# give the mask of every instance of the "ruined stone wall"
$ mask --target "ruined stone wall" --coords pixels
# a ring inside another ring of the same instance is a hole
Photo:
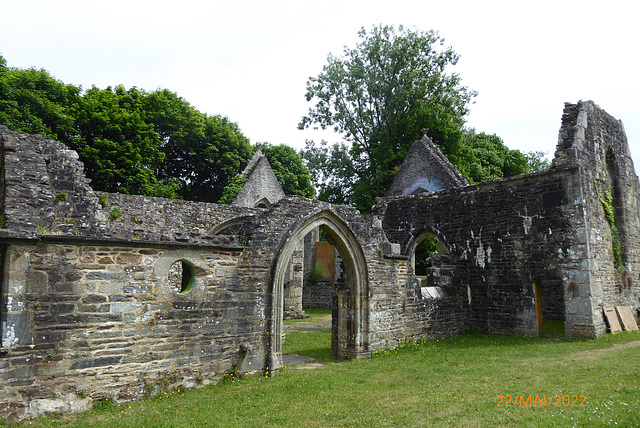
[[[93,234],[104,225],[104,217],[97,208],[97,200],[84,175],[83,164],[78,159],[78,154],[61,143],[41,137],[13,131],[0,124],[0,145],[2,149],[2,190],[3,227],[9,229],[35,232],[37,229],[50,231],[57,229],[65,232],[73,229],[80,234]]]
[[[400,287],[394,290],[392,294],[385,296],[393,301],[392,311],[383,310],[379,307],[375,317],[380,321],[378,326],[384,333],[380,335],[383,340],[381,345],[373,348],[394,346],[405,340],[415,340],[423,338],[448,337],[456,335],[471,328],[468,301],[465,295],[461,293],[457,285],[449,287],[443,284],[442,288],[443,294],[438,298],[429,298],[422,293],[420,281],[414,276],[409,257],[395,254],[384,257],[392,264],[393,279]]]
[[[0,232],[3,256],[2,286],[0,290],[0,380],[4,385],[0,398],[0,413],[20,417],[50,411],[78,410],[84,405],[75,393],[82,391],[124,399],[150,392],[157,385],[182,384],[188,385],[217,380],[234,366],[244,371],[264,369],[264,348],[266,287],[247,287],[235,270],[243,249],[240,235],[216,235],[214,230],[240,217],[246,222],[264,210],[96,192],[89,187],[76,153],[54,141],[0,128],[0,140],[3,149],[2,200],[4,227]],[[183,260],[193,265],[196,286],[184,296],[168,280],[170,265]]]
[[[334,281],[330,280],[324,280],[320,279],[316,281],[305,281],[303,289],[302,302],[304,308],[331,308],[334,285]]]
[[[366,353],[374,349],[397,344],[406,337],[426,337],[434,335],[450,335],[469,327],[466,311],[459,311],[460,307],[467,302],[466,297],[455,295],[449,300],[443,299],[437,302],[427,302],[412,282],[412,273],[408,268],[408,258],[385,254],[384,244],[388,243],[379,218],[362,215],[352,207],[334,205],[298,197],[287,197],[257,217],[238,270],[252,269],[255,282],[270,281],[277,275],[276,267],[285,247],[292,245],[291,255],[295,247],[290,238],[305,227],[322,227],[323,222],[308,222],[324,213],[347,226],[354,237],[358,248],[346,248],[345,242],[335,242],[336,236],[331,236],[332,242],[338,250],[344,265],[346,299],[350,294],[355,294],[353,280],[348,266],[351,252],[361,252],[364,258],[363,268],[366,267],[365,289],[351,311],[362,318],[365,331],[360,331]],[[433,321],[428,318],[433,310],[440,311]],[[269,269],[269,276],[261,278],[259,273]],[[271,288],[267,295],[279,298]],[[356,329],[352,324],[348,329]]]
[[[446,245],[455,264],[455,275],[444,293],[449,296],[457,295],[464,296],[470,304],[471,326],[486,331],[500,331],[524,334],[535,334],[535,309],[533,299],[533,284],[536,277],[564,278],[567,270],[579,270],[587,255],[580,251],[573,221],[577,209],[564,190],[574,181],[573,168],[552,172],[524,176],[417,197],[389,199],[377,207],[378,213],[384,217],[383,226],[390,241],[397,242],[405,253],[410,251],[411,245],[426,230],[435,233]],[[579,330],[583,327],[574,322],[569,324],[568,330]]]
[[[133,239],[138,240],[234,245],[233,238],[212,236],[213,229],[227,221],[242,216],[253,216],[262,210],[247,208],[133,195],[94,192],[84,174],[83,165],[75,151],[56,141],[10,130],[0,125],[0,143],[2,147],[3,183],[2,204],[5,229],[50,234],[65,234],[95,238]]]
[[[634,171],[622,125],[591,102],[566,106],[553,169],[547,172],[506,179],[417,197],[388,198],[376,208],[376,214],[383,218],[383,227],[390,241],[400,244],[401,253],[411,257],[416,243],[425,231],[430,231],[443,241],[457,261],[451,285],[462,294],[467,285],[472,327],[485,330],[535,335],[535,309],[533,283],[537,279],[562,281],[562,300],[566,333],[570,336],[598,336],[605,332],[602,306],[629,305],[638,313],[640,290],[637,286],[640,227],[638,179]],[[616,269],[612,245],[612,228],[606,218],[601,200],[608,188],[612,190],[617,226],[622,234],[624,267]],[[560,303],[552,302],[552,311],[558,314]],[[560,297],[558,286],[549,292]],[[555,297],[547,295],[547,301]]]
[[[246,370],[261,370],[263,366],[264,303],[264,291],[247,290],[232,279],[241,252],[237,249],[161,247],[151,248],[132,245],[84,245],[80,242],[52,243],[37,241],[9,245],[5,256],[9,263],[4,275],[5,289],[9,291],[7,306],[9,316],[3,344],[11,350],[2,359],[0,381],[4,384],[0,407],[12,401],[14,415],[37,414],[39,406],[63,406],[62,401],[50,400],[56,388],[74,393],[99,394],[109,391],[117,399],[127,399],[150,393],[164,384],[163,377],[172,377],[174,384],[195,385],[218,380],[235,365]],[[169,270],[173,263],[184,259],[194,266],[196,281],[192,291],[184,296],[168,281]]]
[[[360,357],[410,338],[454,335],[465,329],[532,335],[536,333],[535,284],[542,284],[543,295],[563,302],[550,305],[546,314],[563,314],[567,336],[598,336],[605,331],[601,307],[618,304],[640,307],[640,192],[621,124],[589,102],[566,106],[553,170],[426,194],[381,199],[372,216],[362,216],[355,208],[295,197],[284,197],[268,209],[189,202],[95,192],[89,187],[76,154],[57,142],[0,128],[0,140],[3,149],[2,204],[4,228],[0,230],[2,257],[0,376],[0,413],[7,415],[36,415],[47,411],[76,410],[87,404],[75,394],[80,391],[127,399],[171,383],[190,385],[216,380],[235,366],[243,372],[282,367],[282,318],[300,299],[301,274],[311,258],[299,253],[322,228],[338,251],[343,269],[335,291],[331,293],[333,316],[332,345],[337,356]],[[435,257],[426,284],[440,290],[433,296],[413,273],[413,251],[426,234],[434,234],[447,248],[450,255]],[[600,198],[609,188],[623,245],[622,266],[616,266],[613,253],[613,234]]]
[[[594,331],[601,335],[606,329],[602,307],[618,305],[631,306],[635,314],[640,307],[640,287],[638,283],[640,267],[640,191],[623,126],[621,122],[610,116],[591,101],[573,104],[566,103],[554,163],[558,165],[577,165],[579,173],[579,186],[567,189],[574,194],[574,199],[580,199],[583,205],[584,224],[580,228],[588,246],[589,259],[585,264],[582,275],[589,275],[589,286],[572,292],[582,294],[590,300],[581,304],[592,307]],[[617,267],[614,255],[612,226],[607,221],[602,201],[608,190],[612,193],[615,216],[615,225],[621,234],[622,252],[622,266]]]
[[[216,236],[215,229],[226,222],[237,218],[254,216],[264,210],[222,205],[211,203],[184,201],[144,196],[95,192],[105,205],[101,208],[107,220],[100,236],[105,238],[126,239],[158,242],[177,242],[193,244],[240,245],[237,241],[238,237],[233,235]],[[115,218],[113,213],[117,213],[119,217]]]

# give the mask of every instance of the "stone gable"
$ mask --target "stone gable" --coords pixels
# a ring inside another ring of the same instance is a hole
[[[271,167],[269,162],[260,149],[258,148],[246,168],[242,173],[246,180],[241,190],[231,204],[233,206],[248,207],[253,208],[257,207],[264,208],[268,208],[282,199],[285,195]]]
[[[414,142],[406,156],[399,172],[396,176],[389,192],[389,196],[407,196],[434,192],[451,188],[464,186],[468,184],[466,180],[433,143],[429,137],[425,134],[422,139]]]

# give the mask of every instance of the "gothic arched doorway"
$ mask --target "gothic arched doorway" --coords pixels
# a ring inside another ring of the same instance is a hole
[[[280,247],[273,267],[271,285],[267,347],[267,362],[270,370],[276,369],[282,366],[282,328],[284,297],[284,285],[288,263],[298,245],[310,231],[318,227],[326,233],[328,239],[337,248],[344,265],[344,286],[335,291],[332,306],[333,311],[332,324],[332,354],[336,357],[356,358],[368,355],[368,290],[367,269],[364,254],[358,241],[352,232],[340,218],[330,211],[322,211],[305,220],[294,229]]]

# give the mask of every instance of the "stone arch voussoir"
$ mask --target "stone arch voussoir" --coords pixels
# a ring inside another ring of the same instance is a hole
[[[437,229],[430,226],[426,226],[413,232],[404,247],[403,254],[409,257],[412,264],[414,263],[415,251],[418,245],[429,235],[433,236],[445,246],[450,255],[452,252],[451,247],[444,236]]]

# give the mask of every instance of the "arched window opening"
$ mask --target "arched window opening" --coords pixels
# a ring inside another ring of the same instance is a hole
[[[418,236],[408,248],[414,273],[421,288],[421,297],[428,299],[434,299],[441,298],[444,294],[441,286],[450,285],[454,270],[450,262],[445,256],[449,256],[449,252],[443,241],[432,231],[426,230]]]
[[[430,268],[433,266],[436,256],[442,254],[448,255],[449,253],[445,245],[432,234],[428,234],[416,247],[414,255],[414,271],[417,276],[427,276]]]
[[[262,198],[262,199],[255,203],[254,208],[257,208],[270,209],[271,205],[270,201],[266,198]]]
[[[606,211],[606,204],[610,204],[613,209],[613,218],[607,215],[607,219],[610,223],[612,235],[612,247],[615,268],[622,272],[626,271],[624,265],[627,260],[626,256],[625,227],[625,216],[624,209],[621,197],[620,185],[618,175],[618,168],[614,153],[610,148],[606,154],[607,184],[607,188],[605,192],[603,203]]]
[[[169,270],[168,276],[170,285],[175,288],[179,295],[185,295],[190,293],[194,288],[196,280],[193,265],[183,259],[174,263]]]

